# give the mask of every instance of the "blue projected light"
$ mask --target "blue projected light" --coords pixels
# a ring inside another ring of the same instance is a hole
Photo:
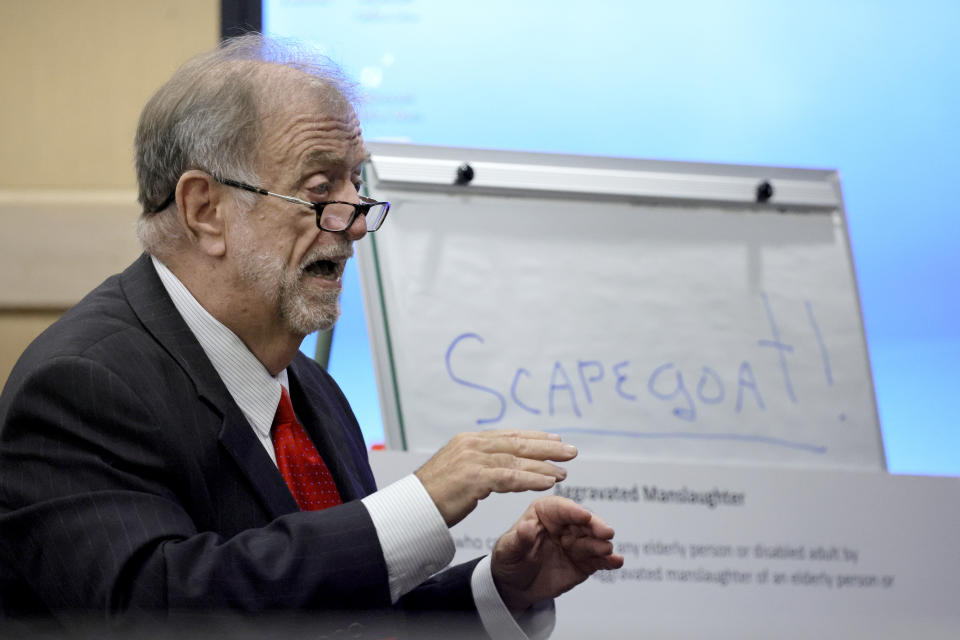
[[[365,315],[357,264],[355,258],[348,261],[343,277],[343,290],[340,301],[341,315],[335,328],[329,356],[328,370],[334,377],[348,399],[361,427],[367,447],[386,443],[378,398],[376,391],[372,358],[365,321]],[[317,334],[310,334],[301,345],[301,351],[312,358],[316,354]]]
[[[960,356],[960,299],[954,283],[960,278],[960,212],[954,187],[960,175],[960,39],[960,3],[944,0],[839,3],[823,0],[784,3],[692,0],[669,3],[593,2],[587,10],[564,3],[488,1],[481,6],[430,0],[385,3],[270,0],[264,2],[264,32],[314,42],[358,81],[364,100],[359,111],[367,140],[399,140],[425,144],[713,162],[828,168],[840,170],[889,469],[893,472],[960,475],[960,439],[952,400],[960,380],[954,364]],[[363,319],[345,320],[337,329],[330,371],[342,384],[360,378],[348,395],[354,407],[372,407],[376,397]]]

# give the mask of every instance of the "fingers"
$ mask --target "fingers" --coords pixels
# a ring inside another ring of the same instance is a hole
[[[559,543],[564,552],[573,564],[586,574],[590,574],[596,571],[617,569],[623,566],[624,562],[623,555],[615,554],[613,545],[608,538],[594,537],[590,528],[582,527],[569,529],[560,539]]]
[[[567,473],[565,469],[549,462],[538,460],[534,460],[505,453],[498,453],[486,457],[484,460],[488,467],[494,468],[511,469],[536,473],[546,476],[551,476],[557,480],[562,480],[566,478]]]
[[[584,535],[605,539],[612,539],[615,531],[602,518],[569,499],[558,496],[550,496],[536,500],[533,505],[537,512],[538,517],[551,532],[557,533],[564,529],[571,527],[581,527]]]
[[[573,551],[606,555],[612,553],[613,547],[611,540],[613,536],[597,536],[591,528],[587,527],[570,527],[562,530],[559,534],[554,536],[564,548]]]
[[[506,437],[517,437],[529,439],[534,439],[558,441],[562,441],[561,435],[535,430],[496,429],[492,429],[473,433],[473,435],[492,439]]]
[[[540,460],[569,461],[579,453],[576,447],[567,443],[563,443],[559,436],[542,432],[520,431],[494,431],[472,434],[477,439],[477,449],[487,454],[506,454],[527,459]]]
[[[598,516],[594,514],[589,524],[590,534],[595,537],[605,539],[612,539],[614,536],[614,529]]]
[[[542,525],[534,519],[526,519],[520,521],[517,525],[516,530],[518,538],[521,544],[528,548],[533,546],[536,542],[538,537],[543,530]]]
[[[508,493],[528,491],[543,491],[551,489],[558,480],[554,476],[519,470],[508,470],[494,469],[487,472],[489,479],[486,484],[489,488],[487,495],[491,492],[502,493]]]
[[[582,570],[588,573],[592,573],[596,571],[607,570],[615,570],[621,568],[624,563],[624,557],[616,554],[610,554],[612,555],[595,557],[583,561],[581,565]]]
[[[541,526],[533,519],[522,519],[516,523],[512,529],[498,539],[496,547],[500,561],[510,564],[521,561],[531,548],[535,545],[542,530]]]
[[[601,570],[612,570],[621,568],[624,563],[624,559],[622,555],[611,553],[604,554],[598,553],[578,553],[568,552],[568,556],[573,565],[577,567],[581,572],[588,575]]]
[[[534,501],[512,528],[497,541],[491,557],[491,569],[499,592],[504,602],[513,613],[521,612],[532,603],[561,594],[585,580],[596,571],[617,569],[623,566],[624,560],[622,555],[614,553],[613,530],[601,519],[572,501],[557,497],[548,497]]]
[[[574,558],[584,560],[594,557],[603,557],[613,555],[613,545],[610,541],[598,539],[590,537],[574,536],[566,536],[560,540],[562,546],[569,555]]]
[[[614,530],[601,518],[574,502],[557,496],[540,498],[531,505],[541,526],[553,536],[568,555],[585,570],[591,571],[622,567],[623,557],[613,553],[613,544]]]
[[[478,502],[493,492],[543,491],[552,488],[555,483],[566,478],[566,470],[549,461],[568,461],[577,455],[576,447],[562,442],[558,435],[538,431],[500,430],[459,434],[415,472],[450,527],[473,510]]]
[[[531,506],[536,512],[537,516],[547,529],[554,533],[558,533],[561,529],[571,526],[585,526],[594,527],[593,521],[595,517],[600,528],[606,527],[605,523],[585,508],[573,501],[559,496],[550,496],[536,500]]]

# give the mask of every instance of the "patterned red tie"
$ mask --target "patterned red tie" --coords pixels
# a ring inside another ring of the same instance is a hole
[[[281,386],[282,394],[272,426],[271,433],[278,466],[290,490],[301,510],[305,511],[325,509],[342,503],[336,484],[327,466],[295,415],[287,389]]]

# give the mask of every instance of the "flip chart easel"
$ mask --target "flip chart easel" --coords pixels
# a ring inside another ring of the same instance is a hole
[[[540,429],[560,433],[592,457],[882,470],[885,464],[838,175],[834,171],[670,162],[373,143],[366,177],[371,193],[394,204],[386,225],[357,248],[388,447],[433,452],[460,431],[494,428]]]

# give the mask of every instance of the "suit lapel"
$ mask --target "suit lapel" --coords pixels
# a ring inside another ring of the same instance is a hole
[[[205,400],[219,411],[222,417],[217,436],[224,447],[233,458],[272,518],[299,510],[278,470],[269,457],[242,412],[233,400],[203,349],[171,301],[148,256],[144,254],[121,274],[121,286],[131,306],[146,328],[190,377],[196,386],[199,401]]]
[[[291,397],[298,418],[330,470],[335,480],[343,502],[363,498],[368,494],[361,483],[362,473],[358,467],[359,461],[356,452],[350,450],[351,437],[344,431],[345,427],[340,421],[333,419],[316,394],[305,393],[301,383],[302,373],[296,359],[288,368],[291,390]]]
[[[221,443],[231,455],[256,491],[270,514],[271,519],[300,510],[297,504],[277,467],[267,454],[262,443],[258,440],[246,418],[239,409],[236,409],[237,416],[225,416],[219,436]]]

